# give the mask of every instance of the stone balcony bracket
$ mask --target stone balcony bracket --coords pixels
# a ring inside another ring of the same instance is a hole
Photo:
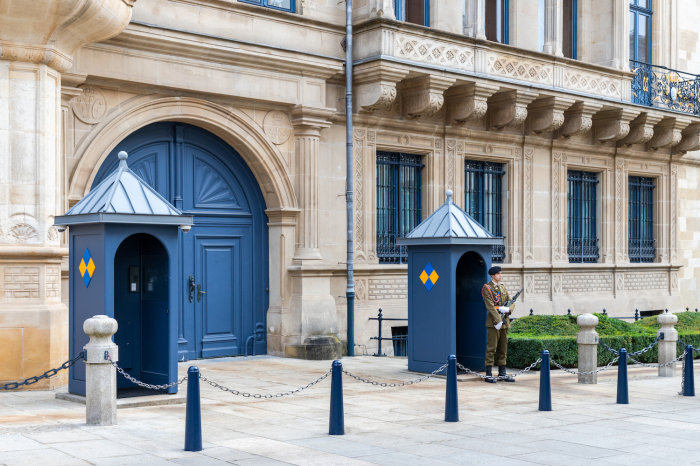
[[[324,128],[330,127],[332,123],[329,121],[335,114],[337,110],[330,108],[308,107],[310,106],[297,105],[291,109],[292,120],[292,124],[295,129],[295,135],[298,135],[299,131],[303,131],[306,129],[313,131],[319,131]]]
[[[400,86],[403,111],[404,116],[409,119],[417,119],[421,117],[434,117],[438,116],[444,105],[444,92],[457,81],[455,78],[448,78],[437,75],[426,75],[415,78],[408,79],[402,82]]]
[[[625,108],[617,109],[599,112],[594,119],[594,135],[595,139],[598,144],[604,144],[610,141],[618,141],[627,137],[630,131],[630,122],[636,118],[641,113],[639,109]]]
[[[356,105],[359,113],[367,113],[371,114],[378,110],[382,110],[387,111],[391,110],[396,99],[397,93],[396,84],[408,75],[408,71],[398,68],[384,65],[377,63],[371,63],[370,66],[358,66],[354,72],[354,80],[356,101]]]
[[[487,84],[475,82],[456,86],[449,89],[445,94],[448,116],[448,120],[451,124],[462,125],[466,123],[478,123],[482,122],[488,108],[487,100],[499,90],[498,86]]]
[[[528,116],[526,122],[526,133],[530,134],[541,135],[548,132],[555,131],[561,127],[565,120],[564,112],[576,103],[574,99],[559,97],[546,97],[534,101],[528,107]]]
[[[648,145],[650,149],[656,151],[660,149],[673,147],[679,144],[682,139],[682,131],[691,123],[690,119],[680,117],[672,118],[665,118],[654,127],[654,132],[653,137],[649,140]]]
[[[517,127],[524,123],[528,114],[527,106],[536,99],[539,93],[529,90],[513,90],[496,94],[489,100],[490,116],[490,125],[493,130],[499,131],[507,127]]]
[[[630,130],[627,136],[623,139],[619,141],[619,144],[625,147],[630,147],[635,144],[644,144],[650,140],[654,135],[654,128],[656,124],[660,122],[663,117],[661,114],[654,112],[650,112],[646,113],[642,113],[630,123]]]
[[[682,138],[679,144],[675,146],[675,149],[678,153],[683,154],[694,151],[700,149],[700,123],[693,123],[688,126],[682,131]]]
[[[579,101],[564,112],[564,123],[559,129],[558,134],[560,138],[569,138],[588,131],[592,128],[592,121],[593,115],[599,111],[603,107],[602,103],[586,101]]]

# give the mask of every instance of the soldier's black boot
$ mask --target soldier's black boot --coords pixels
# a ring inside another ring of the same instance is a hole
[[[515,382],[515,379],[512,378],[507,375],[506,370],[506,366],[499,366],[499,380],[502,380],[506,382]]]
[[[492,366],[486,366],[486,374],[487,378],[483,379],[488,383],[497,383],[497,380],[494,379],[492,373]]]

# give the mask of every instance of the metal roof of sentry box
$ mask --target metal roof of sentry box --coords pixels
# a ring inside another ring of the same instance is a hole
[[[193,216],[184,215],[137,175],[128,168],[127,162],[128,154],[122,150],[118,155],[120,161],[117,170],[93,189],[80,201],[63,216],[57,216],[53,224],[63,226],[90,223],[121,223],[144,224],[173,225],[193,225]]]
[[[438,244],[485,244],[500,245],[504,244],[504,238],[494,236],[463,210],[452,202],[452,191],[447,189],[446,194],[447,198],[445,203],[419,225],[403,238],[395,240],[398,245]]]

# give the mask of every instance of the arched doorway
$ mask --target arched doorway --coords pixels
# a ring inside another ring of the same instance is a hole
[[[178,309],[178,360],[243,354],[246,338],[253,334],[257,323],[266,324],[265,316],[268,305],[268,233],[265,201],[251,170],[235,150],[218,137],[196,126],[174,122],[159,122],[141,128],[120,142],[104,161],[93,182],[93,188],[118,166],[117,153],[122,150],[129,152],[129,167],[181,211],[194,217],[194,225],[188,234],[180,233],[179,250],[179,280],[181,292],[178,305],[172,307]],[[266,341],[254,342],[258,354],[266,354]]]
[[[487,330],[485,326],[486,314],[487,312],[482,298],[481,291],[486,279],[486,265],[484,260],[477,252],[469,251],[462,255],[457,265],[456,278],[456,343],[457,359],[459,363],[473,370],[485,370],[484,362],[487,337]]]

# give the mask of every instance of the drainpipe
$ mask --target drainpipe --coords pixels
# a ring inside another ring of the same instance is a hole
[[[354,356],[354,304],[355,292],[354,285],[353,254],[354,250],[353,241],[353,232],[354,228],[353,221],[353,124],[352,120],[353,112],[352,100],[353,54],[352,28],[353,14],[353,5],[352,0],[346,0],[346,88],[346,204],[347,226],[347,287],[346,291],[347,305],[347,356]]]

